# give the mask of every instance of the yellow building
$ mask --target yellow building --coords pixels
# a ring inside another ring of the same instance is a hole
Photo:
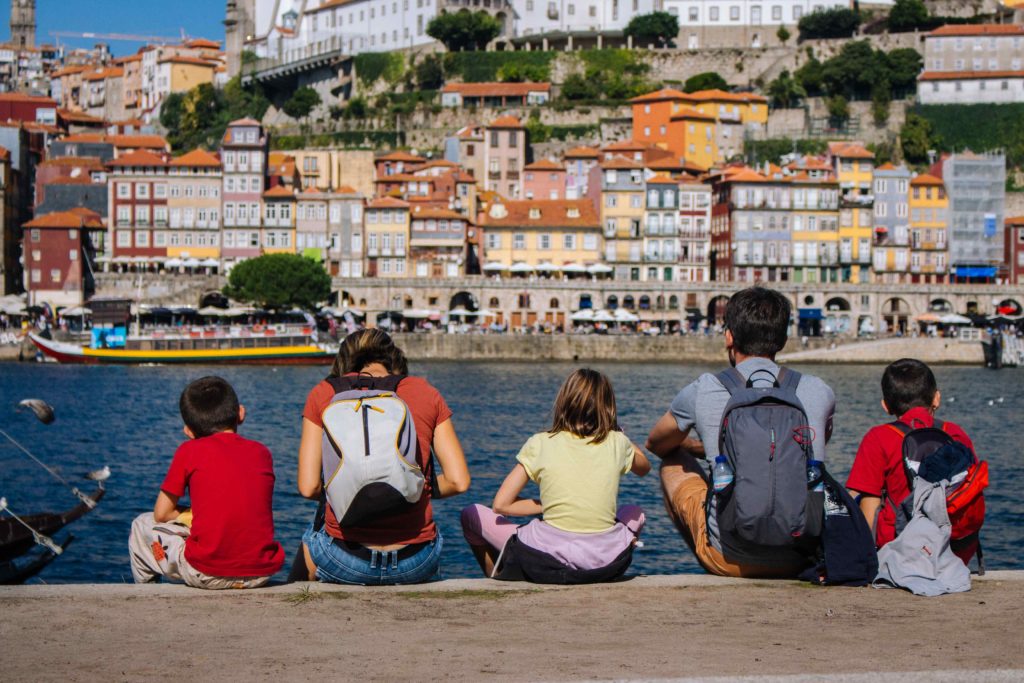
[[[830,177],[812,177],[805,171],[801,171],[790,177],[791,234],[793,258],[792,281],[800,283],[840,282],[839,252],[839,194],[836,181]]]
[[[641,280],[641,269],[643,242],[642,228],[645,209],[644,195],[645,189],[644,168],[642,164],[622,157],[615,157],[600,163],[601,182],[600,219],[603,230],[605,249],[605,260],[615,271],[615,279],[637,281]]]
[[[167,188],[158,191],[167,197],[167,207],[165,215],[154,215],[154,227],[159,231],[154,236],[155,246],[167,245],[167,256],[171,258],[204,260],[220,258],[222,166],[220,160],[210,152],[197,149],[169,162]]]
[[[829,142],[828,154],[838,181],[841,194],[839,235],[840,243],[840,262],[843,282],[868,282],[870,277],[872,232],[874,217],[872,186],[874,170],[874,155],[860,143]]]
[[[186,92],[202,84],[212,83],[218,63],[197,57],[174,55],[158,60],[156,78],[158,91],[171,93]]]
[[[601,262],[601,223],[593,204],[588,200],[507,200],[492,203],[486,213],[481,228],[484,233],[484,267],[487,272],[530,270],[556,274],[568,266],[566,273],[582,272],[582,268]],[[520,270],[513,267],[521,263]]]
[[[910,216],[910,270],[912,283],[944,283],[948,281],[947,247],[949,206],[949,199],[941,179],[927,174],[916,176],[911,182],[909,202]]]
[[[732,93],[715,89],[686,94],[685,100],[689,105],[705,114],[724,121],[739,122],[748,127],[765,127],[768,120],[768,101],[765,97],[751,93]]]
[[[284,186],[279,185],[263,193],[263,223],[261,239],[262,252],[266,254],[283,253],[295,253],[296,199],[295,191]]]
[[[366,241],[365,250],[367,262],[364,271],[369,277],[399,278],[409,276],[408,270],[410,203],[391,197],[384,197],[369,202],[364,213]]]
[[[681,106],[672,114],[669,124],[669,136],[666,149],[672,152],[674,156],[682,157],[686,161],[706,169],[725,160],[719,152],[718,137],[718,123],[715,117],[691,107]]]

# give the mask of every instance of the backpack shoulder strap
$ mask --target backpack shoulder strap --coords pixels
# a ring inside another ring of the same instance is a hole
[[[933,427],[942,431],[948,433],[946,429],[946,423],[941,420],[935,419],[933,423]]]
[[[906,437],[913,429],[908,425],[902,421],[896,420],[885,425],[895,430],[903,437]]]
[[[726,390],[732,395],[737,391],[743,389],[746,384],[746,380],[742,375],[734,366],[719,373],[716,377]]]
[[[797,388],[802,377],[802,374],[797,371],[784,367],[780,367],[778,378],[780,388],[788,389],[796,392]]]
[[[352,389],[352,378],[343,376],[332,376],[325,379],[329,383],[336,394],[344,392]]]
[[[379,377],[365,375],[349,376],[330,377],[326,379],[336,393],[358,389],[363,389],[396,392],[401,381],[405,379],[406,375],[390,375]]]

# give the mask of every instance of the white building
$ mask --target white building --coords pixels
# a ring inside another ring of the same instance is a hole
[[[924,69],[918,82],[918,99],[923,104],[959,104],[1024,102],[1024,26],[1011,24],[999,25],[949,25],[941,27],[925,36]]]
[[[658,0],[512,0],[511,4],[515,13],[512,36],[524,36],[555,32],[592,32],[622,30],[634,16],[650,13],[657,10]]]
[[[755,26],[777,27],[781,25],[795,26],[804,15],[820,10],[851,7],[848,0],[664,0],[664,11],[678,16],[681,32],[692,26],[728,27]]]

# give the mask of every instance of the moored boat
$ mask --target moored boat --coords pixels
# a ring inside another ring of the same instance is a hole
[[[61,363],[78,364],[181,364],[186,363],[251,364],[326,364],[331,362],[336,353],[336,347],[318,342],[311,327],[269,326],[251,328],[235,328],[204,330],[190,330],[185,332],[156,330],[146,335],[131,335],[116,344],[96,343],[88,346],[56,341],[31,334],[30,339],[43,354]]]

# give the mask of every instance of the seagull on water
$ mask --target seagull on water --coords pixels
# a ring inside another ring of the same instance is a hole
[[[111,475],[110,467],[105,465],[103,468],[83,474],[84,478],[95,481],[100,482],[106,481]]]

